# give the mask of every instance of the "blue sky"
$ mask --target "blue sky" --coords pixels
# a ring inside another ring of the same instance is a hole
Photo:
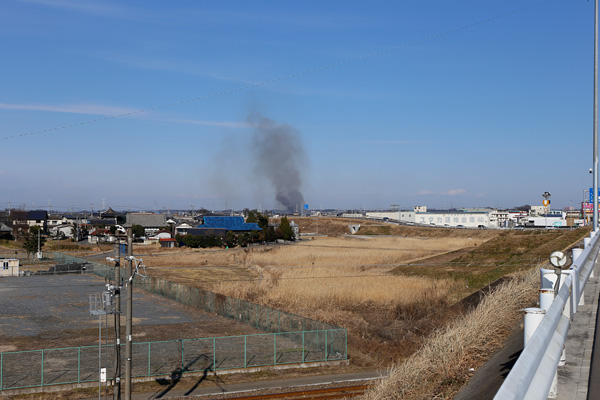
[[[288,128],[302,149],[297,160],[303,198],[313,208],[386,208],[395,203],[406,209],[415,205],[434,207],[510,207],[526,204],[541,204],[543,191],[551,192],[553,207],[577,206],[591,182],[592,146],[593,2],[560,0],[538,1],[425,0],[375,1],[165,1],[6,0],[0,15],[0,143],[4,160],[0,172],[3,191],[0,207],[24,205],[31,208],[99,208],[103,201],[116,209],[235,208],[278,208],[273,187],[256,166],[249,115],[255,112]]]

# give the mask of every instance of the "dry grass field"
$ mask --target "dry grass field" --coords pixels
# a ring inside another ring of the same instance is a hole
[[[406,357],[419,345],[422,337],[442,325],[451,314],[445,309],[464,295],[464,282],[448,277],[411,276],[391,273],[396,268],[436,256],[442,256],[459,251],[468,251],[482,245],[492,234],[485,232],[484,238],[479,231],[462,232],[456,237],[448,236],[445,230],[438,232],[428,229],[425,236],[414,236],[407,233],[396,236],[356,236],[344,235],[304,239],[293,244],[272,245],[230,249],[176,249],[165,251],[140,247],[147,270],[151,275],[198,287],[206,288],[231,296],[332,323],[349,329],[351,352],[356,362],[368,365],[382,365],[393,359]],[[321,221],[321,229],[327,229],[327,224]]]
[[[529,269],[555,249],[563,249],[585,235],[587,231],[509,231],[425,228],[361,222],[363,235],[346,235],[348,220],[331,219],[294,218],[304,232],[316,232],[318,223],[319,234],[328,233],[332,236],[304,239],[295,243],[228,249],[175,249],[166,251],[156,248],[138,248],[145,253],[143,260],[151,275],[210,290],[339,325],[348,329],[350,354],[354,363],[360,365],[383,365],[409,357],[431,333],[441,328],[464,310],[455,306],[461,299],[503,276]]]

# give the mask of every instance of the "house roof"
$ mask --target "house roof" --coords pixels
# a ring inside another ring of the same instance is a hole
[[[110,218],[117,217],[118,215],[118,213],[111,208],[110,207],[106,210],[101,212],[100,213],[101,218]]]
[[[246,223],[243,217],[239,216],[204,216],[204,224],[199,226],[199,228],[221,228],[232,231],[249,231],[262,230],[257,223]]]
[[[134,225],[140,225],[145,228],[158,228],[166,226],[166,217],[164,214],[142,213],[128,213],[126,217],[126,222],[123,226],[127,228],[131,227]]]
[[[27,219],[30,220],[47,220],[48,216],[47,211],[43,210],[36,210],[34,211],[29,211],[27,215]]]

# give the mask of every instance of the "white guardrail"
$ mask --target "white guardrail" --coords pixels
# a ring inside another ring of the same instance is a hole
[[[558,270],[541,269],[540,308],[529,308],[525,310],[524,336],[525,346],[521,354],[494,398],[494,400],[537,399],[543,400],[556,397],[557,368],[565,362],[564,347],[572,317],[577,311],[577,306],[583,304],[585,286],[589,278],[593,273],[593,269],[600,245],[600,233],[590,232],[590,237],[584,239],[584,249],[573,249],[571,268],[564,270]]]

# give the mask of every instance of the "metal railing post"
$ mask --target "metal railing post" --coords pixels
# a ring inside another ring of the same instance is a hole
[[[578,302],[577,298],[579,295],[579,277],[578,270],[570,269],[566,270],[562,272],[566,279],[566,275],[571,275],[571,293],[569,297],[569,301],[571,308],[571,319],[577,311],[577,306]],[[562,283],[563,279],[560,286],[562,287]]]

